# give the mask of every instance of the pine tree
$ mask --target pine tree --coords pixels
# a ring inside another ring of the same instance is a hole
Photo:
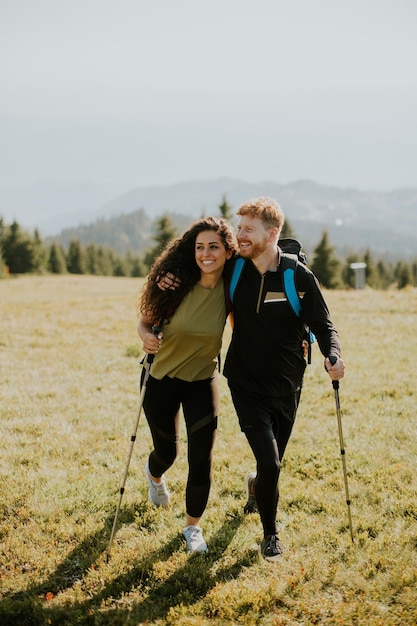
[[[4,221],[2,217],[0,217],[0,278],[4,278],[7,274],[6,265],[3,255],[3,235],[5,231],[5,225]]]
[[[395,268],[394,272],[395,278],[397,282],[398,289],[402,289],[409,285],[413,285],[413,277],[411,267],[409,264],[403,261],[398,261]]]
[[[63,274],[67,272],[65,256],[64,252],[61,246],[53,242],[49,248],[49,252],[47,258],[47,269],[52,273],[59,274]]]
[[[369,248],[368,248],[365,253],[363,261],[366,265],[365,272],[366,280],[366,284],[370,287],[375,289],[379,289],[381,285],[379,275],[376,264],[375,264]]]
[[[21,229],[18,223],[15,220],[8,228],[3,226],[2,245],[2,251],[4,262],[9,268],[11,273],[24,273],[31,272],[36,270],[36,249],[34,241],[30,235]]]
[[[232,212],[233,210],[232,206],[227,202],[226,195],[223,195],[222,203],[219,206],[220,216],[226,220],[230,222],[232,222],[234,217]]]
[[[382,260],[380,260],[377,264],[378,277],[381,289],[387,289],[394,281],[393,269]]]
[[[97,257],[97,253],[95,244],[88,244],[85,248],[84,254],[85,264],[85,273],[93,275],[99,275],[100,273],[98,269]]]
[[[43,245],[39,230],[35,229],[33,238],[32,242],[33,250],[33,261],[32,259],[33,267],[33,271],[40,272],[45,272],[47,264],[47,260],[48,256],[47,251]]]
[[[72,240],[70,243],[66,259],[68,272],[75,274],[84,274],[86,271],[85,254],[78,240]]]
[[[114,265],[113,274],[115,276],[128,276],[129,274],[129,269],[125,259],[117,258]]]
[[[161,254],[168,242],[172,240],[177,234],[177,232],[169,216],[167,215],[163,215],[158,219],[156,226],[156,232],[154,239],[157,243],[157,245],[150,249],[144,256],[144,263],[149,269],[156,258]]]
[[[126,256],[125,260],[128,270],[128,275],[134,277],[142,277],[146,275],[147,268],[145,266],[142,259],[137,256],[133,256],[131,252],[128,252]]]
[[[413,286],[416,287],[417,287],[417,260],[416,260],[412,263],[411,270],[412,268],[413,282]]]
[[[314,251],[313,261],[311,265],[312,270],[318,279],[322,286],[329,289],[333,289],[341,287],[341,279],[340,274],[341,270],[340,266],[340,262],[335,253],[335,248],[330,243],[328,233],[325,229],[323,232],[322,238]]]
[[[115,268],[117,255],[112,249],[103,246],[99,246],[97,250],[97,261],[100,275],[110,276],[114,275]]]
[[[292,227],[290,223],[287,219],[285,219],[284,224],[281,231],[280,236],[281,239],[286,238],[296,238],[295,234]]]

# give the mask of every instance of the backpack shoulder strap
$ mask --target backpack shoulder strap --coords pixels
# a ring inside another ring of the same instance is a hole
[[[298,260],[296,254],[285,253],[281,253],[281,258],[283,277],[283,284],[286,297],[289,304],[295,315],[300,316],[301,312],[301,304],[298,292],[296,287],[295,272],[298,264]]]
[[[282,253],[281,260],[282,266],[284,291],[288,302],[293,312],[299,317],[301,316],[301,302],[296,285],[295,272],[298,265],[298,259],[297,255],[288,253]],[[311,364],[311,345],[315,340],[315,335],[306,325],[305,327],[307,340],[308,340],[308,347],[307,360],[308,364]]]
[[[233,303],[234,295],[235,291],[241,275],[243,268],[245,264],[245,259],[238,257],[235,262],[231,279],[230,278],[229,293],[229,297],[231,302]]]

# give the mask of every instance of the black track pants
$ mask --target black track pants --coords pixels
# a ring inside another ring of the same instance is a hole
[[[276,516],[279,497],[278,483],[281,465],[278,450],[277,443],[272,429],[267,430],[246,432],[245,434],[253,452],[257,462],[257,473],[255,485],[255,494],[259,512],[263,527],[265,537],[269,535],[276,534],[277,530],[276,521]]]
[[[276,519],[279,496],[278,483],[282,459],[292,431],[300,398],[301,389],[286,397],[267,397],[230,385],[231,394],[241,427],[255,456],[257,475],[255,483],[255,493],[265,537],[277,533]]]
[[[187,432],[188,446],[188,462],[189,468],[186,489],[186,513],[193,517],[201,517],[207,505],[211,482],[211,472],[212,452],[217,424],[218,406],[219,402],[217,377],[200,381],[188,382],[168,377],[158,380],[150,376],[148,380],[144,401],[144,411],[151,431],[154,447],[149,458],[149,466],[152,476],[159,477],[173,465],[178,452],[179,430],[179,410],[182,405]],[[175,480],[174,474],[170,480]]]

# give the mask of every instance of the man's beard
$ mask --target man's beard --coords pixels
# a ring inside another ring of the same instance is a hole
[[[252,243],[251,244],[250,248],[246,249],[241,250],[240,251],[242,257],[249,259],[254,259],[261,255],[268,247],[266,240],[262,242]],[[240,245],[239,248],[240,250]]]

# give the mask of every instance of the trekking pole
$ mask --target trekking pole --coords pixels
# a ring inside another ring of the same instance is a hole
[[[150,370],[155,354],[148,354],[146,360],[146,366],[143,378],[136,421],[134,427],[133,434],[131,435],[130,444],[126,465],[122,479],[119,493],[119,497],[108,547],[107,552],[107,562],[108,562],[117,524],[126,482],[134,445],[139,424],[140,417],[143,405],[146,388],[150,373]],[[156,335],[162,330],[162,323],[159,325],[153,325],[152,330],[153,334]]]
[[[334,390],[338,427],[340,446],[340,450],[342,461],[343,472],[347,507],[348,509],[348,516],[351,540],[354,542],[353,528],[352,523],[348,482],[345,453],[342,425],[339,392],[339,380],[333,380],[332,385]],[[329,358],[330,363],[334,365],[338,358],[332,354]]]

